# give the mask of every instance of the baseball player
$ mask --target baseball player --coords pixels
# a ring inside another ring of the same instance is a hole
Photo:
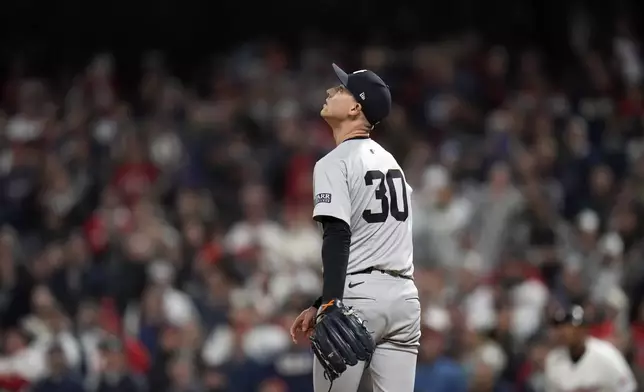
[[[588,336],[583,308],[579,306],[574,306],[567,312],[562,311],[554,316],[553,322],[562,341],[564,346],[552,350],[546,357],[545,364],[546,392],[575,392],[579,391],[606,392],[632,392],[636,390],[636,381],[624,357],[611,343]]]
[[[294,322],[291,331],[294,340],[316,334],[321,315],[331,306],[341,302],[360,316],[373,340],[374,348],[368,359],[338,372],[337,377],[328,377],[330,365],[337,356],[333,351],[325,359],[318,355],[316,340],[312,338],[317,358],[314,367],[314,391],[350,392],[357,391],[366,363],[370,371],[374,392],[413,392],[414,386],[416,360],[420,334],[420,306],[417,289],[413,280],[411,189],[400,166],[392,155],[370,137],[371,130],[387,116],[391,108],[390,88],[373,71],[361,70],[348,74],[333,63],[334,70],[341,84],[327,90],[327,98],[320,114],[332,129],[337,147],[316,163],[314,170],[314,204],[313,217],[323,228],[322,260],[323,264],[323,290],[321,298],[311,307],[303,311]],[[322,331],[315,337],[320,340],[336,336],[347,336],[349,332],[332,330],[338,322],[330,323],[330,330]],[[352,353],[341,347],[336,351],[350,366]],[[323,351],[326,344],[323,340],[319,345]],[[363,345],[370,353],[368,342]]]

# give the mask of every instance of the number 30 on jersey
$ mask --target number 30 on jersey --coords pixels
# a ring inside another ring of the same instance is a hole
[[[372,170],[367,172],[364,177],[365,185],[370,186],[374,185],[374,181],[378,182],[375,191],[375,199],[381,201],[381,212],[374,212],[369,209],[364,210],[362,214],[363,219],[369,223],[380,223],[385,222],[390,214],[396,220],[402,222],[406,221],[409,215],[409,211],[406,186],[402,172],[398,169],[390,169],[386,174],[378,170]],[[399,209],[398,195],[396,190],[394,180],[400,180],[402,187],[402,210]]]

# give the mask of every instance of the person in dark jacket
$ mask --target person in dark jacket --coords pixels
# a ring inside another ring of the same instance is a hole
[[[47,354],[48,376],[36,384],[33,388],[33,392],[87,392],[79,378],[69,370],[65,355],[60,345],[55,344],[49,349]]]
[[[118,338],[113,337],[106,339],[100,346],[103,365],[95,392],[146,392],[147,388],[142,381],[129,372],[122,342]]]

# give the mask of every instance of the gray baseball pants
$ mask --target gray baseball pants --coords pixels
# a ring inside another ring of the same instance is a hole
[[[412,280],[394,277],[377,271],[368,274],[348,275],[344,293],[344,303],[354,308],[366,322],[367,329],[371,332],[377,346],[369,366],[374,392],[413,392],[415,379],[416,364],[420,335],[420,306],[418,290]],[[331,392],[357,392],[365,367],[365,362],[349,368],[332,384]],[[319,362],[315,358],[313,374],[315,392],[328,392],[330,385]]]

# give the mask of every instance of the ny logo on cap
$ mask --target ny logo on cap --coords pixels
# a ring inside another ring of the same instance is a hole
[[[367,99],[366,98],[366,96],[364,92],[363,92],[359,94],[360,98],[363,100]]]

